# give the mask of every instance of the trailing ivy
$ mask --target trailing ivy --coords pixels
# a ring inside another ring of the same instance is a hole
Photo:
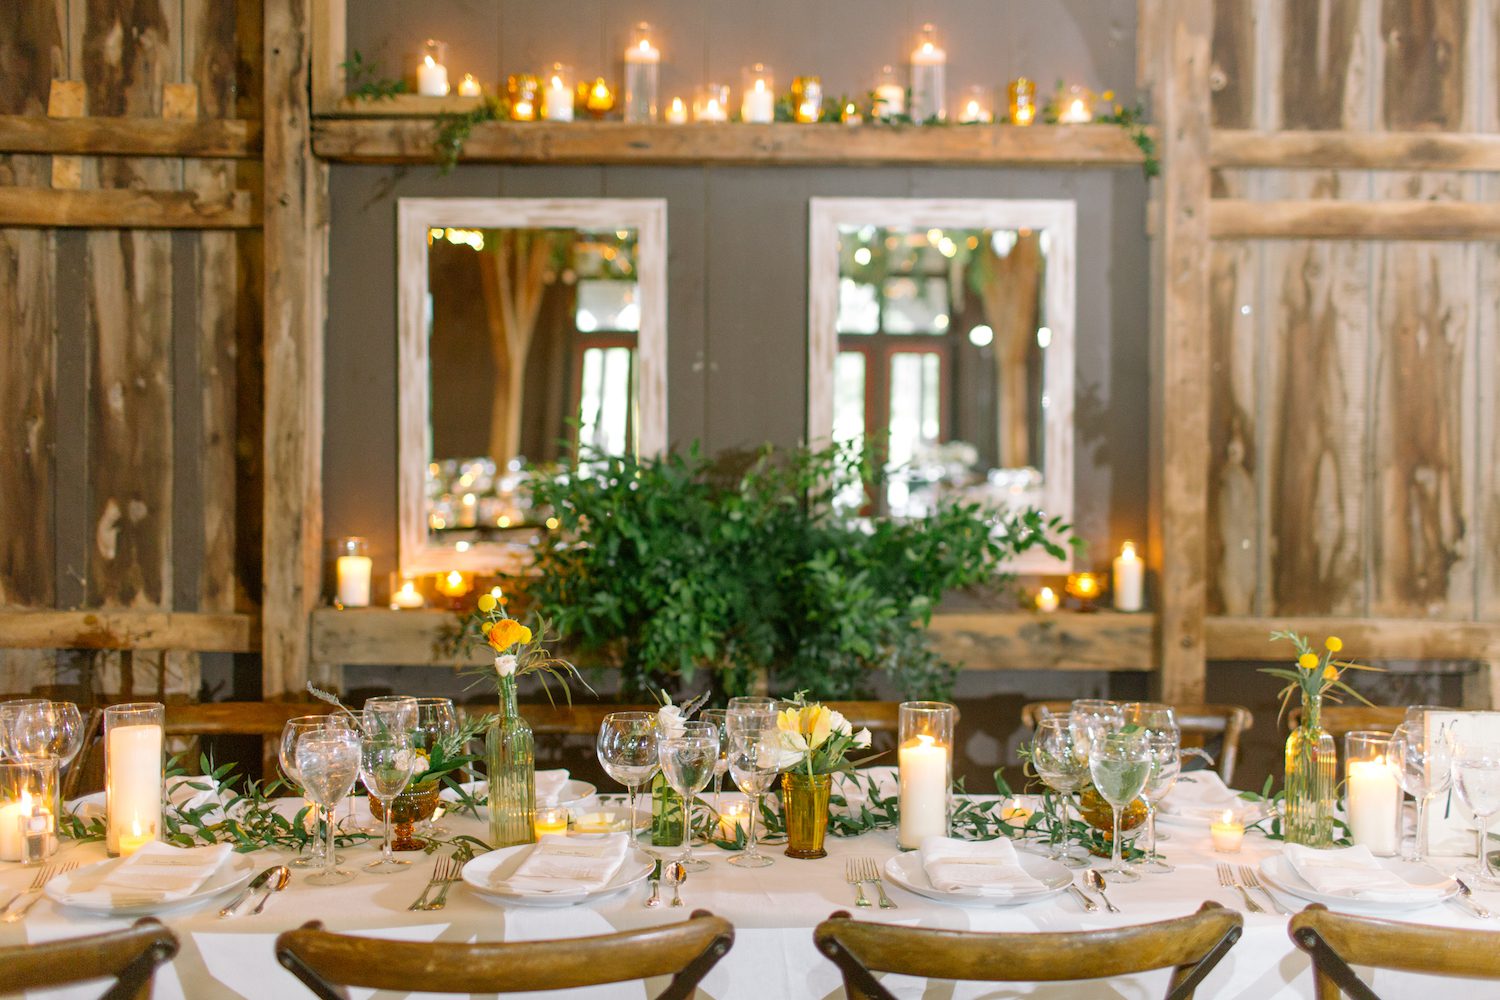
[[[373,62],[367,62],[357,49],[351,57],[340,64],[345,73],[346,80],[349,87],[349,96],[358,99],[370,101],[389,100],[408,91],[404,80],[381,77],[379,66]]]

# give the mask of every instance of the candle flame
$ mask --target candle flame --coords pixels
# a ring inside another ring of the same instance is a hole
[[[1233,824],[1234,818],[1232,811],[1227,809],[1222,813],[1221,822],[1225,824]]]
[[[447,576],[448,585],[455,588],[462,585],[462,574],[456,570],[450,572]]]
[[[640,40],[638,47],[640,52],[649,52],[651,48],[651,44],[649,39],[644,38]]]
[[[765,92],[765,81],[759,78],[755,80],[755,90],[758,92]]]
[[[934,45],[930,40],[922,43],[922,52],[925,54],[930,54],[934,49]]]
[[[603,98],[609,96],[609,89],[604,80],[597,80],[593,88],[593,94],[597,97]]]
[[[551,79],[551,88],[560,88],[563,86],[561,76],[555,75]]]
[[[1132,540],[1126,540],[1122,546],[1121,555],[1126,561],[1134,560],[1137,556],[1135,544]]]
[[[673,97],[671,104],[671,110],[675,112],[680,112],[685,111],[684,103],[680,97]]]
[[[131,835],[138,838],[144,836],[138,817],[133,817],[132,824]]]
[[[966,106],[965,114],[969,116],[978,117],[980,111],[979,102],[976,100],[970,100]]]
[[[23,789],[20,798],[20,807],[22,816],[27,816],[31,814],[32,810],[32,799],[29,790]]]
[[[427,67],[433,67],[436,65],[434,60],[431,55],[425,55],[424,58],[424,62]]]

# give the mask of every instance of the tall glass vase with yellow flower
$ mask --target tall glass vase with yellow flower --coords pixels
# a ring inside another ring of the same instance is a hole
[[[1352,669],[1374,669],[1334,658],[1342,650],[1342,640],[1329,635],[1321,652],[1314,650],[1306,637],[1289,631],[1273,631],[1271,639],[1293,642],[1298,654],[1294,666],[1263,668],[1263,672],[1288,680],[1281,693],[1282,713],[1295,693],[1300,696],[1301,712],[1299,723],[1286,741],[1281,830],[1285,842],[1321,848],[1333,845],[1336,786],[1336,745],[1332,736],[1321,726],[1321,711],[1324,700],[1338,701],[1341,694],[1369,703],[1342,679],[1345,671]]]
[[[800,859],[814,859],[826,856],[824,845],[829,816],[829,800],[833,773],[852,773],[855,763],[848,758],[849,750],[867,748],[871,743],[868,729],[856,731],[840,713],[818,703],[806,703],[799,693],[789,705],[778,713],[777,724],[782,755],[782,800],[787,836],[786,856]]]
[[[535,842],[535,746],[533,732],[518,708],[516,683],[520,677],[536,673],[545,684],[548,677],[560,681],[566,694],[569,680],[581,680],[572,664],[553,656],[544,646],[541,636],[506,614],[502,600],[490,593],[479,597],[477,608],[469,620],[469,629],[494,656],[493,673],[499,693],[499,713],[486,735],[488,803],[491,844],[496,848]]]

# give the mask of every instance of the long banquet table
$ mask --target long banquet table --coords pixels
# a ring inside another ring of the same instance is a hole
[[[728,865],[715,847],[701,850],[711,867],[689,877],[682,890],[685,909],[645,909],[645,884],[593,902],[557,909],[497,906],[458,883],[440,912],[409,912],[404,908],[419,894],[433,862],[417,854],[409,871],[393,875],[362,874],[340,887],[306,886],[302,872],[257,916],[218,919],[218,904],[162,918],[181,938],[181,954],[157,977],[156,998],[290,1000],[311,995],[275,962],[273,944],[276,934],[315,918],[333,930],[411,941],[519,941],[583,936],[661,924],[685,918],[692,908],[706,908],[736,925],[735,947],[708,975],[701,992],[715,1000],[839,997],[843,995],[838,971],[813,948],[812,927],[835,910],[846,909],[858,917],[913,926],[1009,932],[1079,931],[1151,922],[1191,914],[1205,899],[1242,909],[1237,891],[1218,886],[1215,865],[1222,860],[1253,866],[1280,846],[1252,832],[1239,856],[1214,855],[1205,830],[1163,825],[1172,835],[1162,850],[1178,870],[1109,889],[1122,914],[1086,913],[1068,893],[1019,908],[948,906],[885,884],[899,910],[855,910],[852,888],[843,879],[846,858],[869,855],[882,864],[897,851],[894,831],[879,831],[851,839],[829,838],[826,860],[795,861],[768,847],[775,864],[750,871]],[[1289,940],[1285,915],[1245,913],[1244,935],[1200,988],[1198,996],[1242,1000],[1313,996],[1309,961]],[[1155,998],[1165,994],[1166,972],[1115,980],[1012,988],[970,983],[953,988],[890,976],[884,981],[902,997],[1034,996],[1068,998]],[[65,912],[43,898],[21,923],[0,923],[0,944],[49,941],[95,933],[131,922]],[[1443,926],[1500,929],[1500,921],[1479,921],[1450,903],[1404,913],[1400,919]],[[1431,996],[1433,979],[1382,972],[1373,983],[1384,998]],[[571,998],[653,997],[662,985],[633,983],[571,992]],[[30,883],[34,870],[0,864],[0,891],[6,896]],[[102,844],[69,844],[56,858],[88,863],[105,857]],[[454,832],[485,836],[483,823],[451,815],[443,820]],[[345,849],[346,867],[361,865],[376,854],[375,847]],[[48,997],[98,997],[98,986],[42,994]],[[276,851],[253,855],[259,868],[285,859]],[[1480,901],[1500,912],[1500,893],[1480,893]],[[1497,986],[1487,983],[1477,995],[1496,995]],[[1283,897],[1290,910],[1305,904]]]

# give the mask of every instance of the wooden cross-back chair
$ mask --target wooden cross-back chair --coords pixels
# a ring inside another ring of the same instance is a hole
[[[814,930],[816,947],[841,969],[848,1000],[894,1000],[894,996],[874,977],[877,972],[944,980],[992,982],[1049,982],[1091,980],[1169,968],[1173,969],[1166,1000],[1190,1000],[1196,988],[1242,934],[1242,915],[1207,901],[1195,914],[1184,918],[1131,927],[1060,933],[993,933],[916,928],[852,920],[847,911],[836,912]]]
[[[592,735],[596,733],[605,716],[615,712],[637,711],[654,713],[659,706],[653,704],[563,703],[555,705],[544,703],[532,703],[520,706],[521,713],[535,733],[554,735]],[[896,732],[898,703],[878,701],[825,702],[829,708],[842,713],[855,729],[867,728],[874,732]]]
[[[1380,1000],[1376,993],[1353,972],[1352,966],[1376,967],[1399,971],[1465,978],[1500,980],[1500,949],[1495,948],[1500,936],[1497,932],[1410,924],[1331,912],[1321,904],[1311,904],[1292,918],[1288,930],[1294,944],[1312,957],[1316,1000],[1340,1000],[1344,995],[1355,1000]]]
[[[128,928],[80,938],[0,948],[0,995],[24,994],[28,991],[50,989],[105,978],[114,978],[115,982],[101,995],[101,1000],[149,1000],[155,970],[178,954],[179,942],[175,935],[155,919],[144,918]]]
[[[1186,704],[1173,706],[1181,732],[1183,748],[1204,748],[1213,738],[1219,741],[1219,752],[1215,759],[1214,768],[1227,785],[1231,784],[1238,759],[1240,741],[1243,734],[1253,728],[1253,714],[1243,706],[1228,704]],[[1060,700],[1028,703],[1022,707],[1021,721],[1024,728],[1031,730],[1045,714],[1067,714],[1071,701]]]
[[[1405,720],[1406,707],[1400,706],[1346,705],[1330,705],[1325,704],[1319,714],[1319,725],[1341,743],[1343,736],[1350,732],[1363,730],[1391,732]],[[1291,707],[1286,714],[1286,723],[1290,731],[1300,725],[1302,710],[1300,705]]]
[[[481,994],[576,989],[596,985],[671,976],[670,982],[656,1000],[688,1000],[700,981],[733,946],[733,925],[705,911],[696,909],[688,920],[669,925],[583,938],[505,943],[439,943],[399,942],[327,932],[317,920],[277,937],[277,960],[323,1000],[349,1000],[345,987],[421,993]]]

